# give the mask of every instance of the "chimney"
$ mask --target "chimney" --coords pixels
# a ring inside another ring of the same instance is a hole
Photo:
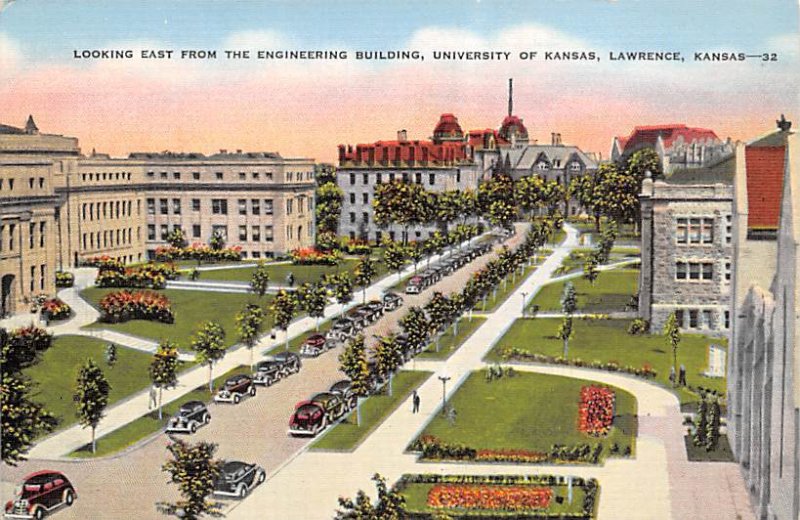
[[[344,164],[343,163],[345,159],[345,145],[339,145],[338,148],[338,154],[340,166]]]
[[[552,146],[556,146],[556,133],[551,132],[551,144]]]
[[[242,152],[242,150],[241,149],[237,149],[236,152],[237,154],[241,154]]]
[[[401,142],[407,141],[407,131],[404,129],[397,131],[397,139],[400,143]]]
[[[227,154],[227,149],[220,149],[220,154]]]

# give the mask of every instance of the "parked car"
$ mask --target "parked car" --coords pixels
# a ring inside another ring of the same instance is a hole
[[[252,489],[264,482],[266,479],[266,473],[264,469],[256,464],[237,461],[225,461],[222,466],[220,474],[215,482],[213,493],[214,495],[235,497],[241,499],[246,497]]]
[[[361,306],[351,310],[347,314],[347,318],[352,322],[356,329],[360,330],[369,326],[372,322],[372,313],[367,309]]]
[[[348,410],[351,410],[355,408],[357,403],[357,397],[352,390],[352,382],[346,379],[334,383],[330,388],[330,392],[339,396],[343,401]]]
[[[419,276],[413,276],[408,282],[405,288],[405,294],[419,294],[424,288],[424,281],[423,277]]]
[[[345,341],[354,336],[358,332],[352,320],[345,317],[343,317],[338,319],[326,333],[325,336],[326,340]]]
[[[230,377],[226,380],[223,386],[217,393],[214,398],[214,402],[224,402],[238,404],[244,396],[256,396],[256,388],[251,377],[247,375],[242,374]]]
[[[210,415],[205,404],[199,401],[189,401],[181,405],[179,411],[168,421],[166,429],[166,433],[195,433],[198,427],[202,426],[210,422]]]
[[[327,349],[327,341],[325,336],[321,334],[313,334],[306,338],[300,348],[300,354],[305,356],[312,357],[318,356]]]
[[[376,320],[383,316],[384,312],[384,303],[379,300],[369,300],[365,305],[366,308],[373,312],[375,316],[375,320]]]
[[[310,402],[304,401],[297,405],[295,410],[290,419],[289,426],[289,435],[306,435],[315,436],[327,426],[327,421],[325,412],[320,405]]]
[[[40,520],[62,506],[71,506],[77,497],[77,493],[68,478],[61,472],[49,470],[44,470],[27,475],[24,479],[22,484],[16,488],[14,498],[5,504],[5,519],[35,519]]]
[[[286,376],[283,364],[274,359],[268,359],[257,363],[256,370],[252,376],[254,384],[270,386]]]
[[[321,392],[311,397],[309,401],[322,407],[325,412],[328,423],[332,423],[339,419],[347,412],[347,408],[345,402],[340,396],[330,392]]]
[[[301,359],[296,353],[285,351],[272,355],[271,358],[279,362],[283,368],[284,377],[299,372],[302,365]]]
[[[397,309],[403,305],[403,298],[393,292],[389,292],[383,295],[382,300],[384,307],[384,311],[391,311]]]

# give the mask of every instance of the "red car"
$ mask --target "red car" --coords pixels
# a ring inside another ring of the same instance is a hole
[[[320,405],[306,401],[298,405],[290,420],[289,427],[289,434],[294,435],[306,435],[315,436],[327,426],[326,413]]]
[[[35,519],[40,520],[63,505],[71,506],[77,497],[74,487],[63,473],[50,470],[45,470],[28,475],[24,480],[23,484],[17,487],[14,499],[8,501],[5,505],[5,519]]]
[[[319,356],[327,348],[327,344],[325,336],[321,334],[313,334],[305,340],[300,349],[300,354],[304,356],[313,357]]]

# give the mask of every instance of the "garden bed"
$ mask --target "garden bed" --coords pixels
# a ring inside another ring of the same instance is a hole
[[[728,439],[726,435],[720,435],[717,449],[708,452],[703,446],[695,446],[691,436],[687,434],[684,438],[688,460],[692,462],[737,462],[730,448]]]

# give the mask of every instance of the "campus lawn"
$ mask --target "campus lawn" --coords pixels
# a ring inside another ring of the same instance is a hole
[[[632,269],[617,269],[609,271],[600,272],[593,285],[582,276],[571,279],[577,294],[577,308],[579,313],[605,313],[625,311],[632,298],[638,291],[638,283],[639,271]],[[538,305],[540,311],[561,311],[561,299],[566,281],[547,284],[537,294],[529,304],[529,310],[533,305]]]
[[[554,276],[577,272],[582,272],[587,259],[594,249],[582,247],[573,250],[562,262],[561,266],[555,271]],[[609,261],[604,265],[611,264],[631,259],[631,257],[639,257],[639,250],[635,248],[623,247],[618,248],[614,248],[609,256]],[[636,268],[632,265],[629,269]]]
[[[425,371],[403,371],[398,372],[393,379],[393,389],[392,396],[388,396],[386,387],[381,394],[370,396],[361,403],[361,426],[356,426],[356,414],[355,410],[350,413],[345,420],[334,426],[321,437],[313,443],[312,449],[321,450],[352,451],[394,411],[408,396],[412,391],[420,386],[433,373]]]
[[[634,336],[625,332],[631,320],[574,319],[574,337],[569,344],[568,358],[587,361],[616,362],[623,366],[627,365],[638,368],[648,364],[657,372],[656,381],[671,388],[669,375],[672,364],[672,353],[662,334]],[[555,336],[561,320],[556,318],[517,319],[486,358],[490,361],[503,361],[501,353],[505,348],[518,348],[529,352],[552,356],[561,356],[563,352],[563,342]],[[687,382],[689,386],[699,386],[715,390],[724,395],[726,386],[725,378],[711,378],[701,375],[707,368],[707,346],[713,343],[727,348],[727,341],[722,338],[714,338],[697,334],[682,334],[677,354],[678,365],[685,365],[687,372]],[[696,394],[681,388],[677,391],[682,404],[695,402],[699,399]]]
[[[475,306],[475,310],[488,313],[493,312],[502,304],[503,304],[510,295],[536,270],[536,266],[532,265],[524,268],[522,275],[508,275],[505,280],[500,282],[497,286],[497,291],[493,294],[491,291],[487,296],[485,306],[482,300],[478,301]],[[520,300],[519,304],[521,309],[522,303]]]
[[[207,383],[196,388],[182,397],[163,406],[163,420],[158,420],[158,411],[154,410],[118,429],[97,439],[96,444],[97,452],[92,454],[90,442],[69,454],[68,457],[79,458],[89,458],[107,455],[120,451],[165,428],[167,422],[178,410],[183,403],[194,400],[210,402],[213,396],[209,393]],[[240,366],[214,378],[213,385],[217,389],[228,377],[239,374],[251,374],[249,367]]]
[[[447,331],[442,335],[439,341],[439,350],[437,353],[435,342],[431,343],[427,349],[416,356],[420,360],[442,360],[448,358],[459,349],[462,345],[487,319],[482,316],[474,316],[471,320],[465,316],[459,319],[458,334],[454,335],[452,326],[448,327]]]
[[[689,461],[704,462],[737,462],[730,448],[727,435],[722,434],[719,439],[719,443],[716,450],[708,451],[703,447],[698,447],[694,445],[692,437],[688,435],[684,437],[684,440],[687,453],[687,457]]]
[[[105,350],[107,342],[85,336],[59,336],[54,339],[51,348],[44,352],[40,362],[24,371],[37,385],[34,399],[39,402],[59,420],[58,429],[70,426],[77,422],[75,405],[72,398],[79,367],[90,357],[101,367],[110,384],[109,406],[149,386],[150,382],[148,368],[152,358],[150,354],[118,345],[116,362],[112,368],[107,365],[105,359]]]
[[[142,337],[157,341],[168,339],[177,343],[182,350],[188,351],[192,336],[204,321],[214,321],[220,324],[226,333],[225,342],[229,347],[239,340],[234,316],[249,303],[259,304],[267,310],[272,298],[271,294],[261,298],[254,294],[242,294],[166,289],[158,292],[169,298],[175,317],[175,322],[171,324],[145,320],[133,320],[115,324],[100,322],[93,323],[88,327],[110,330]],[[80,294],[98,309],[101,300],[107,293],[122,290],[114,288],[87,288]],[[269,331],[273,322],[271,313],[267,311],[263,328],[265,332]]]
[[[321,280],[324,275],[345,272],[353,274],[359,261],[357,258],[343,258],[335,266],[323,265],[294,265],[290,263],[266,264],[270,275],[270,286],[287,284],[287,278],[290,273],[295,277],[295,287],[304,283],[314,283]],[[221,269],[201,272],[200,280],[249,282],[256,267],[235,268]],[[377,258],[376,270],[378,274],[374,277],[373,282],[384,276],[387,272],[385,265],[381,259]]]
[[[437,484],[425,483],[405,483],[400,491],[401,495],[405,497],[405,503],[404,510],[409,513],[426,513],[431,514],[438,513],[473,516],[477,518],[503,518],[503,516],[491,517],[492,513],[497,514],[498,510],[471,509],[467,511],[462,509],[449,508],[445,509],[428,506],[427,501],[430,490]],[[579,486],[573,487],[573,501],[570,505],[567,500],[567,485],[548,486],[553,490],[553,497],[546,510],[538,509],[521,510],[517,513],[530,512],[541,513],[545,511],[549,514],[554,515],[569,513],[579,515],[583,512],[583,503],[585,495],[584,489]],[[564,501],[559,505],[555,497],[564,497]],[[530,487],[542,487],[537,484]],[[518,483],[513,487],[519,487]]]
[[[601,443],[604,447],[602,458],[609,453],[611,445],[617,443],[623,453],[628,446],[633,452],[637,426],[635,397],[616,387],[616,413],[613,426],[608,436],[600,438],[583,433],[577,430],[581,387],[593,383],[587,380],[541,374],[520,372],[487,382],[485,369],[472,373],[447,403],[456,410],[457,418],[453,424],[439,412],[428,424],[421,435],[431,435],[448,444],[462,444],[475,449],[549,451],[554,444],[570,446],[585,443],[590,444]]]

